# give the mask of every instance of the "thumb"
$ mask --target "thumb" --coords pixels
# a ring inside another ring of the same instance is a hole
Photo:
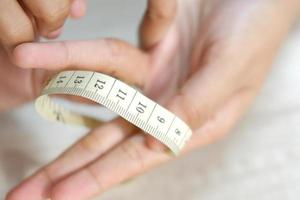
[[[140,28],[140,46],[144,49],[148,49],[150,48],[159,42],[165,35],[174,21],[177,11],[176,9],[177,5],[177,1],[175,0],[148,0],[147,10],[146,11],[142,22]]]
[[[70,14],[72,18],[76,19],[80,18],[84,16],[86,12],[86,6],[87,2],[86,1],[88,0],[74,0],[73,5],[72,3]]]

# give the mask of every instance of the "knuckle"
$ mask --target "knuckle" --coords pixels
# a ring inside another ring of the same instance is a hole
[[[118,77],[120,72],[116,70],[116,67],[121,63],[121,59],[125,52],[127,47],[126,47],[127,45],[119,39],[107,38],[103,40],[104,44],[104,45],[107,49],[108,55],[107,54],[108,63],[113,63],[116,65],[112,66],[110,74],[114,74]]]
[[[51,167],[50,166],[48,167],[43,168],[41,172],[42,172],[43,176],[46,178],[49,183],[54,183],[55,181],[54,182],[54,177],[51,175],[54,173],[51,173]]]
[[[91,167],[93,166],[87,166],[85,169],[88,174],[92,177],[97,186],[99,190],[104,187],[103,186],[101,183],[101,178],[103,175],[101,171],[102,170],[96,170]]]
[[[102,146],[101,141],[102,140],[99,140],[94,134],[90,134],[88,135],[81,140],[79,141],[78,145],[83,149],[90,153],[95,152],[96,152],[98,148]]]
[[[103,64],[107,66],[106,73],[125,80],[131,84],[133,84],[143,89],[145,85],[145,80],[144,75],[149,71],[148,64],[149,58],[146,53],[141,51],[125,41],[119,39],[111,38],[106,38],[99,41],[99,46],[105,47],[105,53],[102,54],[103,60]],[[128,75],[131,71],[132,72],[132,63],[142,63],[138,71],[141,73],[132,74],[129,78]],[[134,60],[128,60],[128,58],[134,58]]]
[[[66,199],[65,194],[66,196],[66,189],[64,185],[63,184],[59,184],[59,183],[55,185],[53,185],[53,188],[52,186],[51,191],[49,191],[49,196],[51,196],[51,199],[60,200],[64,200]]]
[[[49,26],[56,26],[53,28],[57,28],[61,26],[64,21],[67,17],[69,13],[70,7],[68,3],[63,3],[66,1],[62,1],[62,3],[55,7],[50,9],[45,9],[42,13],[40,17],[41,20]]]
[[[129,141],[121,145],[121,150],[128,159],[132,161],[136,164],[138,168],[142,169],[146,166],[145,165],[142,153],[141,152],[143,151],[141,151],[136,143],[132,141]]]
[[[1,40],[3,44],[8,45],[17,45],[23,42],[28,42],[34,40],[34,33],[32,25],[30,22],[25,22],[20,25],[22,26],[7,27],[2,33],[2,35]]]
[[[198,105],[191,101],[191,99],[185,95],[181,94],[180,94],[175,97],[170,106],[171,108],[175,109],[185,122],[192,128],[197,128],[203,124],[209,117],[209,106],[207,105]]]
[[[113,58],[115,58],[120,57],[123,53],[124,49],[126,49],[127,45],[123,42],[120,40],[111,38],[108,38],[104,39],[104,42],[106,46],[107,46],[110,53]]]
[[[59,43],[63,50],[63,57],[65,57],[61,60],[63,60],[61,64],[63,66],[69,66],[72,60],[71,53],[71,49],[68,43],[64,41],[63,41]]]

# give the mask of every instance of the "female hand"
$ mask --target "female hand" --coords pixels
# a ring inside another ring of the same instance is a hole
[[[57,37],[60,33],[62,27],[67,17],[70,15],[75,18],[83,16],[85,11],[85,0],[53,0],[49,1],[29,0],[0,0],[0,42],[6,49],[11,50],[17,45],[22,43],[27,42],[33,41],[36,37],[41,36],[49,38],[53,38]]]
[[[58,37],[65,20],[70,15],[74,18],[79,18],[85,14],[85,0],[53,0],[49,1],[29,0],[23,0],[19,1],[15,0],[1,0],[0,3],[0,111],[8,110],[27,101],[31,100],[37,91],[35,91],[40,84],[40,82],[49,74],[43,70],[20,69],[12,64],[13,56],[12,58],[11,53],[17,45],[26,42],[30,42],[36,40],[40,35],[49,38],[53,38]]]
[[[164,105],[188,123],[193,128],[193,135],[184,152],[206,145],[224,136],[234,126],[256,96],[266,76],[278,49],[282,43],[289,29],[297,17],[300,4],[299,0],[254,0],[250,1],[232,0],[225,1],[217,0],[179,0],[177,6],[175,0],[162,1],[158,0],[150,0],[148,9],[141,27],[141,50],[121,41],[113,39],[107,39],[92,41],[65,42],[37,44],[25,44],[18,46],[14,53],[17,65],[27,68],[34,66],[50,70],[61,70],[74,67],[108,73],[139,86],[150,96]],[[54,200],[76,200],[86,199],[99,194],[112,187],[145,171],[173,158],[164,151],[158,151],[148,147],[159,147],[155,142],[146,140],[142,132],[123,120],[119,118],[94,130],[77,143],[56,160],[40,170],[13,190],[8,196],[7,200],[15,200],[27,198],[36,200],[50,198]]]

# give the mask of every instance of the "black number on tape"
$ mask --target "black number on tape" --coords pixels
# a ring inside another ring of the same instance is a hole
[[[178,129],[175,130],[176,135],[181,136],[181,131]]]
[[[96,85],[95,83],[94,87],[101,90],[104,89],[104,85],[107,83],[105,81],[97,80]]]
[[[58,78],[59,80],[58,79],[56,83],[59,84],[64,82],[64,79],[68,78],[66,76],[62,76]]]
[[[77,76],[75,80],[74,81],[75,84],[81,84],[82,83],[84,78],[86,77],[83,76]]]
[[[142,114],[143,112],[144,114],[146,107],[147,109],[147,106],[143,104],[140,102],[139,102],[138,106],[136,108],[137,111]]]
[[[120,89],[119,88],[117,95],[115,96],[121,99],[121,100],[125,100],[125,99],[127,95],[127,93],[123,91]]]
[[[158,116],[157,119],[160,123],[165,123],[165,119],[162,117]]]

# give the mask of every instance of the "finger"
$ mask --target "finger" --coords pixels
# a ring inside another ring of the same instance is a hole
[[[62,30],[62,28],[60,28],[56,30],[47,34],[47,38],[50,39],[54,39],[57,38],[60,34],[61,36]]]
[[[30,18],[28,17],[19,4],[16,0],[1,0],[0,3],[0,40],[3,45],[7,50],[11,50],[17,45],[24,42],[29,42],[34,40],[35,36],[34,29]]]
[[[229,101],[231,97],[246,89],[250,89],[255,90],[260,87],[268,71],[268,63],[258,63],[256,69],[251,68],[251,74],[250,79],[240,75],[249,74],[249,62],[251,55],[247,54],[241,55],[236,63],[232,61],[236,56],[234,55],[239,55],[240,47],[228,51],[228,48],[223,49],[217,46],[212,45],[210,52],[205,52],[207,57],[201,57],[206,61],[204,65],[201,61],[196,67],[197,71],[192,72],[188,80],[179,90],[178,94],[171,99],[167,103],[166,107],[178,116],[190,126],[194,130],[198,129],[209,120],[215,117],[215,113]],[[165,147],[152,138],[147,139],[147,145],[153,149],[161,150],[165,150]],[[256,80],[251,80],[254,76]],[[202,56],[197,55],[197,58]]]
[[[173,23],[176,16],[177,11],[176,10],[177,4],[176,6],[177,1],[175,0],[163,0],[165,1],[157,0],[148,0],[148,4],[147,9],[140,27],[140,44],[142,48],[147,49],[151,48],[153,46],[159,42],[163,38],[170,27]]]
[[[214,117],[215,112],[222,106],[226,103],[228,98],[233,95],[234,87],[230,84],[229,77],[225,77],[225,73],[221,71],[216,70],[208,75],[204,71],[199,71],[193,75],[191,77],[184,85],[179,91],[178,94],[173,97],[167,102],[166,107],[169,110],[179,117],[185,122],[189,125],[192,130],[198,129],[200,127],[208,120]],[[168,149],[156,139],[149,136],[147,140],[147,144],[151,149],[159,151],[163,151]],[[223,86],[226,85],[226,88]],[[209,76],[209,78],[205,77]]]
[[[140,134],[131,137],[101,158],[83,169],[58,182],[52,189],[51,197],[55,200],[71,199],[73,200],[88,199],[96,195],[101,193],[114,186],[138,175],[172,158],[169,154],[159,152],[150,150],[145,144],[145,137]],[[199,129],[195,130],[193,137],[182,153],[186,153],[193,149],[202,147],[211,143],[225,135],[231,129],[247,108],[255,95],[253,91],[244,90],[235,96],[221,109],[217,112],[216,116]]]
[[[192,138],[186,146],[185,151],[190,151],[199,147],[200,146],[204,146],[214,142],[217,140],[221,139],[229,133],[234,127],[244,114],[249,108],[255,97],[256,97],[259,90],[258,88],[246,88],[241,90],[233,96],[215,113],[213,117],[207,120],[205,124],[199,128],[194,130]]]
[[[104,40],[90,41],[78,41],[68,42],[48,43],[32,44],[34,43],[23,44],[17,47],[14,52],[14,60],[16,65],[25,68],[41,68],[51,70],[77,69],[98,71],[106,73],[114,76],[128,82],[142,87],[147,76],[148,64],[148,57],[145,53],[125,42],[114,39],[102,39]]]
[[[187,152],[200,147],[200,146],[204,146],[214,142],[215,141],[224,137],[234,126],[241,117],[246,111],[249,107],[254,98],[258,92],[258,88],[246,88],[241,90],[234,95],[217,111],[216,111],[214,115],[209,119],[198,129],[194,129],[193,134],[191,139],[185,147],[184,151]],[[157,151],[166,151],[166,147],[155,139],[151,137],[146,138],[146,142],[149,147]]]
[[[63,154],[56,160],[35,174],[9,193],[6,200],[22,200],[25,196],[27,200],[28,199],[45,199],[49,197],[49,190],[50,186],[64,177],[86,165],[90,162],[99,157],[100,157],[111,148],[122,141],[132,133],[135,128],[131,125],[123,120],[119,118],[110,123],[104,125],[97,129],[93,130],[90,134],[86,136]]]
[[[69,199],[76,200],[88,199],[97,194],[104,191],[113,186],[147,170],[170,158],[167,154],[158,153],[150,150],[144,145],[144,138],[142,134],[138,134],[125,141],[113,150],[102,157],[101,159],[68,177],[64,179],[52,188],[51,197],[52,199],[57,200]]]
[[[72,3],[70,14],[72,18],[76,19],[80,18],[84,16],[86,12],[86,4],[87,4],[86,0],[74,0],[73,5]]]
[[[70,0],[53,0],[49,1],[31,0],[22,0],[22,1],[25,5],[31,12],[34,17],[35,17],[40,35],[47,37],[52,32],[57,30],[62,27],[66,19],[69,15],[72,1]]]

